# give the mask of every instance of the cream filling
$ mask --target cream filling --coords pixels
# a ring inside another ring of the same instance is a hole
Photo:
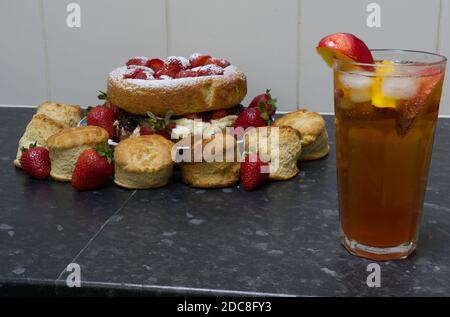
[[[193,134],[202,134],[204,138],[210,137],[216,133],[220,133],[224,128],[232,126],[234,122],[237,118],[237,115],[229,115],[217,120],[212,120],[209,122],[204,122],[199,119],[195,120],[191,119],[183,118],[171,121],[177,125],[172,131],[172,138],[178,139],[186,137]]]

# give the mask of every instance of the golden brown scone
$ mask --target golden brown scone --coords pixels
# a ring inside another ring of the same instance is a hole
[[[141,189],[156,188],[164,186],[169,182],[172,175],[174,162],[172,159],[172,152],[173,143],[159,135],[147,135],[128,138],[122,141],[116,146],[114,154],[115,166],[115,183],[120,186],[131,189]]]
[[[37,114],[44,114],[53,119],[58,120],[70,127],[76,127],[79,122],[83,117],[83,110],[80,106],[67,104],[57,103],[47,101],[38,106],[37,110]]]
[[[244,148],[246,152],[253,153],[257,152],[263,160],[269,161],[269,167],[270,171],[269,180],[287,180],[297,175],[299,171],[297,163],[302,151],[301,138],[300,134],[297,130],[287,126],[271,127],[261,127],[252,129],[246,132],[244,136]]]
[[[53,119],[43,114],[36,114],[28,124],[22,137],[20,138],[16,158],[14,161],[14,165],[20,168],[20,158],[22,153],[21,150],[22,147],[28,148],[32,144],[36,143],[37,146],[47,147],[47,139],[52,135],[61,131],[67,127],[66,125],[59,121]]]
[[[72,173],[80,153],[87,149],[99,146],[108,146],[108,140],[109,136],[107,131],[100,127],[94,126],[84,126],[82,127],[69,128],[51,136],[47,141],[51,163],[51,167],[50,176],[54,179],[60,181],[71,181],[72,177]]]
[[[191,162],[184,162],[180,164],[181,175],[183,182],[192,187],[203,188],[218,188],[232,186],[239,181],[240,168],[239,153],[236,140],[232,135],[224,133],[218,133],[207,139],[200,140],[196,142],[191,138],[182,141],[187,141],[187,144],[182,144],[192,147],[185,158],[190,158]],[[194,153],[197,149],[199,154],[196,158]]]
[[[113,71],[109,74],[107,91],[108,99],[111,103],[133,114],[137,114],[144,115],[149,111],[159,116],[164,116],[170,109],[175,116],[191,113],[202,112],[219,109],[224,109],[233,107],[239,104],[244,98],[247,92],[246,76],[242,72],[232,65],[226,67],[223,75],[209,76],[163,80],[150,80],[122,79],[127,68],[126,66],[118,68]]]
[[[318,112],[311,112],[305,109],[301,109],[284,115],[273,122],[273,126],[289,126],[294,128],[300,132],[302,139],[302,152],[300,160],[312,160],[319,159],[327,155],[329,151],[328,137],[325,120],[323,118]]]

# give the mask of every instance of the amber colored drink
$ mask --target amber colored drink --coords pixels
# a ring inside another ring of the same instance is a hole
[[[334,73],[337,159],[337,166],[342,243],[351,253],[377,260],[384,260],[404,258],[413,252],[416,247],[417,238],[424,198],[445,69],[445,58],[438,55],[415,52],[373,51],[374,58],[381,61],[371,66],[353,65],[349,62],[335,62]],[[424,55],[429,57],[422,61]]]

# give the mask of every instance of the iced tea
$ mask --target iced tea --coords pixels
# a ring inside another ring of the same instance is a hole
[[[351,253],[377,260],[383,260],[404,258],[413,252],[415,248],[427,181],[427,177],[438,113],[445,68],[445,58],[438,55],[418,52],[404,51],[375,50],[371,52],[377,62],[370,65],[360,65],[347,61],[335,60],[334,68],[337,162],[340,216],[343,244]]]

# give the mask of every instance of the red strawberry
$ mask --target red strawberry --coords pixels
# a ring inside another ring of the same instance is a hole
[[[143,57],[134,57],[127,61],[126,64],[127,66],[134,65],[141,66],[145,66],[148,60],[147,58]]]
[[[199,73],[198,72],[191,69],[186,69],[188,70],[182,70],[176,74],[175,78],[179,78],[194,77],[198,77],[199,75]]]
[[[206,61],[205,65],[212,64],[219,66],[223,68],[225,68],[231,64],[230,62],[224,59],[220,58],[211,58]]]
[[[207,61],[212,57],[208,55],[200,54],[197,53],[192,55],[191,56],[189,59],[190,64],[192,68],[193,68],[206,65]]]
[[[159,130],[155,133],[157,134],[161,136],[162,136],[168,140],[171,140],[171,132],[170,132],[167,130]]]
[[[178,73],[185,68],[186,65],[183,65],[183,63],[181,59],[176,57],[169,57],[164,63],[163,67],[157,72],[159,78],[162,75],[166,75],[172,77],[170,78],[174,78],[176,75]]]
[[[249,105],[249,107],[255,107],[264,109],[265,107],[267,114],[268,112],[269,116],[273,116],[275,114],[276,110],[276,99],[273,99],[270,93],[270,89],[267,89],[266,92],[255,97],[254,98]]]
[[[20,163],[23,170],[27,173],[34,178],[39,179],[44,179],[48,177],[50,173],[50,164],[49,153],[47,149],[43,147],[36,147],[36,143],[30,145],[28,149],[22,148],[22,154],[20,158]]]
[[[141,79],[146,80],[149,78],[149,74],[146,72],[145,68],[141,68],[137,67],[139,68],[131,68],[125,72],[124,76],[124,79]]]
[[[111,163],[113,154],[111,149],[105,149],[101,147],[84,150],[79,156],[72,175],[72,185],[75,189],[82,190],[93,189],[98,187],[105,183],[112,174],[114,169],[112,162]]]
[[[211,118],[213,120],[218,120],[224,117],[228,116],[228,111],[224,109],[218,109],[220,110],[215,110],[212,115]]]
[[[155,58],[148,61],[147,62],[145,66],[149,67],[150,68],[155,72],[159,71],[163,66],[164,65],[164,61],[158,58]]]
[[[268,125],[269,117],[266,111],[262,111],[258,108],[247,108],[241,112],[236,120],[233,125],[234,128],[242,127],[244,129],[251,127],[260,127]]]
[[[268,171],[263,171],[262,168],[264,167],[268,168],[268,163],[261,161],[260,157],[256,154],[252,154],[245,156],[244,161],[241,162],[240,169],[240,177],[242,185],[245,191],[251,191],[253,190],[267,181],[269,177]]]
[[[430,97],[435,90],[439,85],[442,79],[443,79],[444,73],[440,72],[442,73],[438,73],[426,76],[420,77],[420,83],[419,87],[418,92],[412,99],[407,101],[397,112],[396,125],[397,132],[401,135],[405,135],[414,122],[417,116],[423,111],[427,104],[427,102],[431,102]]]
[[[201,76],[221,75],[224,73],[224,69],[222,67],[212,64],[208,65],[207,65],[200,67],[198,67],[191,70],[196,71],[197,71],[200,77]]]
[[[114,127],[113,125],[116,119],[115,116],[114,111],[112,108],[105,106],[97,106],[91,109],[87,116],[87,124],[89,125],[98,126],[104,128],[108,133],[110,138],[113,139],[114,137]]]
[[[139,135],[149,135],[154,134],[152,129],[147,127],[140,127],[139,133],[141,134]]]

